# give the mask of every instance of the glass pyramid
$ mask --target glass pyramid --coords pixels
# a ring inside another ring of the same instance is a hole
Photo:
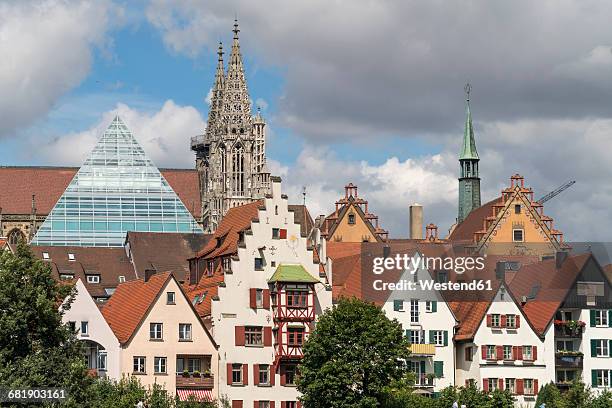
[[[66,189],[32,240],[32,245],[71,246],[93,246],[116,247],[123,245],[127,231],[164,232],[182,232],[203,233],[200,227],[157,168],[147,156],[123,121],[117,115]]]

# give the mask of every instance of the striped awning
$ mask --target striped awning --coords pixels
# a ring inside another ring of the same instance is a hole
[[[187,401],[192,394],[197,400],[202,401],[212,401],[213,397],[212,390],[194,389],[177,389],[176,391],[177,395],[181,401]]]

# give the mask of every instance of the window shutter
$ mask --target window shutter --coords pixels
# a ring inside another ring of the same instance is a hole
[[[486,379],[483,379],[483,391],[488,393],[489,389],[488,379],[484,378]]]
[[[507,317],[506,315],[502,315],[500,319],[501,321],[501,327],[506,327],[507,325]]]
[[[406,336],[409,340],[411,337],[411,331],[410,329],[406,329],[405,334],[406,332]]]
[[[443,361],[434,361],[434,373],[437,378],[440,378],[444,376]]]
[[[516,394],[519,395],[523,395],[524,391],[524,380],[522,379],[517,379],[516,382]]]
[[[498,381],[498,388],[501,390],[505,389],[504,388],[504,380],[501,378],[499,378]]]
[[[515,318],[516,328],[520,328],[520,315],[516,315]]]
[[[259,401],[255,400],[254,399],[254,403],[253,407],[255,408],[259,408]]]
[[[302,403],[299,401],[297,401],[297,408],[302,408]]]
[[[244,346],[245,344],[245,330],[244,326],[235,326],[235,345],[238,346]]]
[[[250,295],[250,308],[256,309],[255,308],[257,307],[256,302],[256,295],[257,289],[255,288],[251,288],[249,289]]]
[[[611,327],[612,327],[612,309],[608,310],[608,326]]]
[[[591,327],[595,327],[596,325],[596,311],[594,310],[590,310],[590,325]]]
[[[492,317],[489,313],[486,317],[487,320],[486,321],[487,327],[491,327],[492,325]]]
[[[512,360],[517,360],[518,358],[518,346],[513,346],[512,349]]]
[[[538,381],[539,380],[535,379],[533,381],[533,395],[537,395],[539,390],[538,389]]]
[[[255,385],[259,385],[259,364],[253,364],[253,384]]]
[[[496,352],[497,360],[503,360],[503,346],[496,346]]]
[[[248,364],[243,364],[242,367],[243,374],[242,378],[243,382],[243,385],[248,385]]]
[[[432,301],[431,304],[431,308],[432,312],[437,312],[437,301]]]
[[[275,408],[275,401],[270,401],[270,406],[269,404],[270,408]]]
[[[279,232],[279,238],[282,239],[286,239],[287,237],[287,230],[285,229],[280,229]]]
[[[232,400],[232,408],[243,408],[243,401],[241,400]]]
[[[443,334],[444,342],[444,346],[448,346],[448,331],[444,331]]]
[[[401,300],[394,300],[394,304],[393,302],[394,307],[394,311],[400,311],[402,309],[403,301]]]
[[[264,334],[263,332],[264,338],[264,346],[272,346],[272,328],[270,327],[265,327],[263,328]]]
[[[429,330],[429,344],[435,344],[435,338],[434,333],[436,333],[432,330]]]
[[[532,357],[533,361],[536,361],[537,359],[537,346],[533,346],[532,349]]]
[[[597,388],[597,370],[592,370],[592,386],[593,388]]]
[[[521,346],[517,346],[517,354],[516,359],[519,360],[523,360],[523,347]]]
[[[609,345],[608,349],[609,351],[609,355],[607,356],[612,357],[612,339],[609,340]]]
[[[263,292],[263,308],[265,309],[269,309],[270,307],[270,290],[268,289],[264,289]]]
[[[232,384],[232,365],[231,363],[227,363],[227,384],[230,385]]]
[[[487,347],[486,345],[482,345],[481,347],[482,353],[482,360],[486,360],[487,358]]]
[[[425,365],[426,365],[424,360],[420,361],[420,372],[423,374],[425,374]]]
[[[596,357],[597,353],[596,349],[597,341],[599,341],[595,339],[591,339],[590,342],[591,353],[591,357]]]
[[[281,401],[281,408],[286,408],[286,401]]]
[[[282,364],[280,367],[280,385],[285,387],[286,383],[285,368]]]

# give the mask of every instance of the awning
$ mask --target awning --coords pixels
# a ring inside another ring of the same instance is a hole
[[[177,395],[181,401],[187,401],[192,394],[197,400],[202,401],[212,401],[213,397],[212,390],[194,389],[177,389],[176,391]]]

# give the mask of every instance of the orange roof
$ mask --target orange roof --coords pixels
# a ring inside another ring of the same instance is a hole
[[[474,239],[474,234],[484,228],[484,222],[487,217],[492,215],[494,205],[500,202],[501,198],[498,197],[484,204],[480,207],[472,211],[461,223],[457,224],[449,236],[448,240],[459,241],[467,241],[472,242]]]
[[[0,207],[4,214],[30,214],[32,207],[32,195],[35,195],[35,203],[38,214],[48,214],[56,203],[78,170],[78,167],[19,167],[15,166],[5,167],[0,166]],[[197,219],[201,212],[198,172],[194,169],[160,169],[162,174],[187,208]]]
[[[481,300],[479,301],[454,301],[447,303],[459,322],[459,327],[454,336],[455,340],[468,340],[473,338],[485,315],[492,300]]]
[[[108,302],[102,309],[102,313],[111,328],[121,344],[128,342],[131,338],[159,295],[161,291],[172,277],[170,271],[165,273],[155,274],[146,282],[142,279],[140,279],[120,284]]]
[[[529,299],[523,306],[523,310],[526,316],[540,335],[545,332],[559,307],[566,297],[569,291],[587,262],[593,256],[589,253],[568,257],[558,269],[555,259],[548,260],[523,266],[518,272],[510,284],[510,289],[519,301],[524,297],[529,297],[534,287],[538,287],[535,299]]]

